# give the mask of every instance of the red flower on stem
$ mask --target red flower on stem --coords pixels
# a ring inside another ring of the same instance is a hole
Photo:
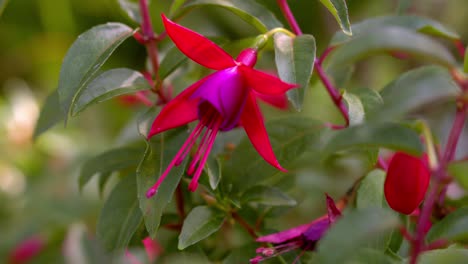
[[[22,264],[27,263],[31,261],[45,249],[46,243],[44,239],[38,236],[33,236],[24,240],[20,243],[10,252],[9,261],[10,264]]]
[[[384,191],[386,199],[391,208],[403,214],[410,214],[417,208],[424,198],[430,182],[430,171],[425,157],[420,158],[401,152],[397,152],[392,158],[389,164],[384,186]]]
[[[197,150],[186,172],[193,177],[189,187],[189,191],[195,191],[198,185],[198,181],[218,132],[231,130],[239,125],[243,127],[252,144],[259,154],[270,164],[280,170],[285,171],[280,165],[272,149],[257,101],[258,94],[274,96],[283,94],[297,85],[286,83],[274,76],[253,69],[257,59],[257,50],[249,48],[242,51],[237,58],[233,59],[230,55],[214,43],[201,35],[171,21],[162,14],[162,19],[168,35],[182,52],[191,59],[205,67],[212,69],[216,71],[187,88],[164,107],[153,123],[148,138],[167,130],[198,120],[199,122],[168,167],[146,194],[148,198],[154,195],[158,188],[173,166],[180,165],[195,144],[198,138],[202,138]]]

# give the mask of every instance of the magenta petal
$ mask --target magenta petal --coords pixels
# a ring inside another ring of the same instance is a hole
[[[229,130],[237,126],[249,91],[244,87],[243,82],[242,75],[239,74],[237,67],[232,67],[215,73],[210,76],[190,98],[200,98],[200,105],[207,102],[213,106],[219,113],[222,116],[223,120],[219,130],[225,131]],[[199,107],[199,118],[205,115],[203,107]]]
[[[254,91],[257,95],[258,98],[274,107],[284,110],[288,109],[288,101],[286,95],[287,94],[273,95],[268,95],[257,93]]]
[[[339,209],[337,208],[335,203],[333,199],[327,194],[326,195],[326,199],[328,215],[328,219],[329,219],[331,223],[335,222],[337,218],[341,216],[341,213]]]
[[[197,111],[198,107],[198,100],[190,98],[193,93],[210,77],[208,76],[206,77],[187,88],[181,93],[163,107],[163,108],[152,124],[150,132],[147,138],[150,138],[156,134],[188,123],[193,121],[197,119],[198,117]]]
[[[262,115],[258,107],[254,93],[250,93],[248,97],[245,105],[244,110],[241,116],[241,124],[244,128],[252,144],[259,154],[269,163],[273,166],[282,171],[287,172],[281,166],[277,160],[271,146],[266,129],[265,128]]]
[[[168,35],[179,49],[188,57],[194,61],[208,68],[216,70],[220,70],[235,66],[237,64],[230,55],[221,48],[211,41],[203,36],[178,24],[177,24],[170,20],[162,13],[162,19]]]
[[[303,237],[309,242],[318,241],[328,229],[330,225],[330,222],[328,218],[324,218],[326,219],[320,219],[320,221],[317,221],[311,225],[309,227],[303,234]]]
[[[282,81],[278,78],[274,76],[265,73],[245,66],[240,66],[240,68],[246,81],[248,87],[252,88],[254,90],[259,93],[267,95],[278,95],[283,94],[289,90],[293,88],[297,87],[297,85],[287,83]]]
[[[258,242],[271,243],[278,244],[298,237],[302,235],[313,223],[314,222],[295,227],[290,229],[264,236],[259,237],[255,240]]]

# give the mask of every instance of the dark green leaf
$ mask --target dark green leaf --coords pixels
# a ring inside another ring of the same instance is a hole
[[[260,32],[264,33],[273,28],[282,27],[282,24],[277,19],[272,12],[271,12],[266,8],[255,1],[249,0],[195,0],[188,3],[181,8],[179,13],[175,17],[175,18],[180,16],[191,9],[196,7],[200,7],[210,5],[224,8],[232,12],[248,23],[257,28]]]
[[[408,72],[404,74],[384,88],[381,93],[384,104],[376,110],[369,113],[369,120],[383,121],[392,120],[396,118],[400,118],[409,113],[423,106],[446,100],[454,100],[460,92],[459,88],[454,82],[449,72],[444,68],[436,66],[425,66]]]
[[[307,151],[313,150],[313,145],[319,138],[324,127],[319,121],[295,115],[271,121],[267,123],[267,129],[273,150],[281,165],[287,169],[295,161],[299,159],[300,155]],[[245,190],[252,186],[264,183],[269,182],[268,186],[275,181],[281,179],[285,174],[268,164],[255,150],[252,146],[247,136],[236,148],[232,155],[231,159],[227,161],[223,171],[223,182],[230,181],[240,190]]]
[[[386,264],[392,264],[396,262],[392,261],[391,257],[387,256],[382,250],[378,250],[374,249],[365,248],[363,249],[358,250],[358,251],[355,257],[354,257],[349,261],[344,262],[347,264],[361,264],[365,263]]]
[[[466,264],[468,257],[468,250],[459,248],[448,248],[446,249],[432,250],[424,252],[421,256],[418,262],[420,264],[439,264],[443,263],[452,264]]]
[[[197,206],[189,213],[184,221],[182,229],[179,238],[178,249],[181,250],[200,241],[204,239],[215,232],[220,228],[224,221],[224,216],[216,212],[212,209],[207,206]]]
[[[140,161],[143,153],[143,149],[134,147],[121,147],[123,148],[112,149],[96,156],[88,160],[83,164],[79,178],[79,186],[80,190],[94,175],[99,174],[122,170],[133,166],[136,167]]]
[[[39,118],[36,124],[33,137],[36,138],[59,122],[63,117],[63,113],[59,110],[60,108],[58,93],[55,89],[46,99],[40,113]]]
[[[91,105],[105,101],[120,95],[132,93],[143,90],[149,90],[151,87],[148,82],[141,73],[125,68],[117,68],[119,69],[114,69],[104,72],[90,82],[87,86],[83,88],[76,102],[72,107],[71,112],[72,115],[76,115]]]
[[[142,215],[138,205],[137,193],[135,176],[128,176],[120,181],[114,189],[105,203],[97,224],[97,236],[107,250],[125,249],[133,235],[142,221]]]
[[[367,174],[361,182],[357,191],[356,202],[356,208],[363,209],[369,207],[381,207],[385,202],[384,198],[383,189],[385,178],[385,172],[381,170],[374,170]]]
[[[365,117],[364,107],[359,97],[349,92],[345,92],[343,95],[343,99],[346,100],[349,117],[349,121],[351,126],[360,124],[364,121]]]
[[[465,242],[465,244],[468,240],[468,207],[463,207],[465,208],[460,208],[450,214],[434,225],[432,227],[427,235],[427,240],[430,242],[441,238],[450,240],[454,241]]]
[[[275,187],[263,186],[254,186],[246,191],[242,196],[241,199],[243,203],[253,202],[254,203],[270,206],[294,206],[297,204],[295,200],[283,192],[279,189]]]
[[[184,62],[189,59],[175,46],[168,51],[168,52],[161,61],[159,71],[159,75],[161,79],[165,79],[168,76],[174,71]]]
[[[386,27],[399,27],[418,32],[451,40],[455,40],[460,38],[457,33],[447,28],[438,22],[430,19],[411,15],[403,15],[399,16],[387,16],[371,18],[352,25],[353,36],[349,36],[341,32],[337,32],[332,39],[330,45],[335,46],[340,45],[354,38],[366,33],[370,30],[377,30]]]
[[[399,222],[398,217],[390,211],[379,208],[368,208],[361,210],[356,210],[346,214],[336,222],[319,242],[316,255],[317,263],[326,264],[344,263],[370,241],[390,231],[398,226]]]
[[[373,55],[391,52],[401,52],[405,54],[409,54],[415,57],[439,64],[449,68],[456,67],[456,62],[450,51],[430,37],[424,35],[401,27],[385,27],[381,28],[368,30],[364,33],[357,36],[346,43],[336,48],[330,56],[330,67],[338,67],[349,64]]]
[[[99,69],[114,51],[123,41],[132,35],[133,31],[130,27],[120,23],[109,23],[100,25],[94,27],[80,35],[67,52],[61,67],[58,88],[59,102],[66,119],[73,109],[80,94],[83,88],[85,88],[94,77]]]
[[[448,167],[448,170],[451,176],[455,178],[460,185],[464,188],[468,190],[468,161],[464,160],[466,161],[454,162],[450,163]]]
[[[293,38],[281,33],[279,33],[274,35],[275,53],[275,60],[279,75],[282,80],[289,83],[294,83],[300,86],[287,92],[287,94],[289,99],[297,110],[301,110],[303,101],[313,70],[316,52],[315,38],[311,35],[303,35]]]
[[[6,6],[9,1],[10,0],[0,0],[0,16],[1,16],[3,12],[6,7]]]
[[[106,173],[101,173],[99,176],[98,188],[99,194],[100,195],[102,196],[103,193],[105,188],[106,184],[111,176],[112,176],[112,172],[104,172]]]
[[[370,123],[366,123],[361,125],[352,127],[338,131],[331,131],[331,136],[328,140],[323,150],[323,155],[328,155],[338,151],[355,147],[369,146],[372,147],[382,147],[394,150],[401,150],[415,155],[419,155],[423,152],[423,147],[418,135],[412,130],[404,126],[392,123],[382,123],[376,124]]]
[[[129,0],[118,0],[118,3],[122,10],[126,13],[128,17],[138,24],[141,24],[141,16],[138,1],[134,0],[135,1]]]
[[[384,102],[380,94],[376,91],[371,89],[365,88],[362,88],[358,89],[353,89],[352,92],[354,94],[360,99],[362,104],[364,108],[365,118],[368,119],[368,115],[381,108]]]
[[[342,30],[345,34],[352,35],[352,32],[349,20],[347,5],[345,0],[320,0],[320,1],[331,13],[335,18],[339,24]]]
[[[176,167],[173,167],[159,188],[156,194],[150,199],[146,198],[146,193],[154,184],[167,167],[176,154],[188,135],[185,128],[180,129],[172,130],[152,137],[148,144],[144,157],[137,170],[138,196],[140,207],[144,215],[145,223],[147,229],[150,236],[154,238],[160,224],[161,218],[165,208],[171,200],[174,192],[184,172],[185,162]]]

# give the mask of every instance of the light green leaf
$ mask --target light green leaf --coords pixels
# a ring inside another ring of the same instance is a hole
[[[273,28],[282,27],[281,22],[275,17],[273,13],[263,6],[259,4],[255,1],[249,0],[195,0],[188,3],[178,10],[180,10],[174,17],[174,19],[181,16],[186,12],[193,8],[197,7],[201,7],[209,5],[224,8],[238,16],[242,19],[256,28],[261,32],[264,33]]]
[[[283,192],[279,189],[275,187],[263,186],[254,186],[246,191],[242,196],[241,199],[243,203],[253,202],[254,203],[270,206],[294,206],[297,204],[295,200]]]
[[[136,0],[118,0],[118,3],[121,9],[126,13],[128,17],[138,24],[141,24],[141,16],[138,1]],[[147,2],[149,2],[148,5],[150,2],[150,0]]]
[[[62,111],[61,113],[60,108],[58,94],[57,90],[54,90],[46,99],[43,105],[37,122],[35,128],[33,136],[34,140],[43,133],[55,125],[62,120],[63,116]]]
[[[432,227],[427,235],[427,241],[431,242],[437,239],[447,239],[451,241],[464,242],[465,244],[468,240],[468,207],[460,208],[450,214],[434,225]]]
[[[61,67],[58,88],[59,102],[66,120],[74,107],[82,91],[95,76],[98,70],[121,43],[126,39],[132,35],[133,31],[130,27],[120,23],[109,23],[100,25],[94,27],[80,35],[68,50]]]
[[[330,46],[335,46],[343,44],[348,41],[361,35],[366,33],[371,30],[376,30],[387,27],[400,27],[408,30],[451,40],[455,40],[460,39],[460,36],[455,32],[447,28],[438,22],[427,18],[410,15],[394,15],[390,16],[386,16],[371,18],[352,25],[353,36],[346,35],[342,32],[337,32],[331,40]]]
[[[293,38],[281,33],[274,34],[275,56],[275,60],[279,76],[284,81],[290,83],[298,84],[300,86],[287,92],[288,98],[296,109],[297,110],[301,110],[303,101],[313,70],[316,53],[316,46],[314,37],[311,35],[303,35]]]
[[[335,18],[339,24],[343,32],[348,35],[352,35],[352,31],[351,26],[349,20],[347,5],[345,0],[320,0],[320,1],[331,13]]]
[[[367,174],[361,182],[357,191],[356,202],[356,208],[361,209],[372,207],[382,207],[383,204],[385,204],[385,200],[383,190],[384,190],[385,172],[381,170],[377,169]]]
[[[460,89],[454,82],[448,70],[438,66],[426,66],[409,71],[401,76],[397,79],[386,86],[381,92],[381,94],[384,104],[376,110],[369,113],[368,118],[370,120],[383,121],[394,120],[403,116],[426,105],[430,105],[436,102],[440,102],[446,100],[454,100],[460,93]]]
[[[345,263],[348,259],[352,257],[370,241],[398,227],[399,221],[398,217],[390,211],[379,208],[367,208],[362,210],[356,210],[346,214],[338,220],[318,243],[316,259],[316,263],[327,264]]]
[[[287,169],[306,151],[314,150],[313,145],[317,142],[320,137],[323,126],[320,122],[312,119],[294,115],[268,122],[266,126],[273,150],[281,165]],[[249,139],[245,137],[232,154],[231,159],[226,162],[223,172],[223,183],[231,183],[240,190],[245,190],[255,185],[259,185],[268,182],[269,185],[285,176],[285,173],[278,170],[265,161],[252,146]]]
[[[423,147],[418,135],[412,130],[404,126],[393,123],[381,123],[377,124],[373,123],[364,123],[364,124],[337,131],[331,131],[324,148],[323,149],[323,155],[326,156],[341,150],[350,149],[350,148],[367,146],[368,147],[382,147],[394,150],[398,150],[410,153],[410,154],[419,155],[423,152]]]
[[[349,92],[344,92],[343,97],[347,104],[349,117],[350,124],[351,126],[360,124],[364,121],[365,117],[364,107],[359,97]]]
[[[3,12],[6,7],[6,6],[9,1],[10,0],[0,0],[0,16],[1,16]]]
[[[357,36],[335,49],[329,58],[329,67],[338,67],[349,64],[373,55],[391,52],[400,52],[411,55],[414,57],[426,60],[450,68],[456,67],[456,61],[448,49],[433,39],[420,33],[415,32],[401,27],[384,27],[369,30],[364,33]]]
[[[123,148],[112,149],[96,156],[88,160],[83,164],[79,178],[79,185],[80,191],[86,183],[96,174],[103,174],[112,172],[117,171],[128,168],[133,166],[136,167],[140,161],[143,154],[143,149],[135,147],[121,147]]]
[[[144,157],[137,169],[138,198],[140,203],[140,207],[143,213],[147,230],[150,236],[154,238],[161,222],[161,217],[166,207],[172,199],[175,190],[183,174],[185,166],[185,162],[176,167],[173,167],[163,182],[154,196],[148,199],[145,194],[153,185],[157,181],[158,177],[162,174],[176,154],[181,146],[188,136],[185,128],[181,128],[174,130],[168,131],[152,137],[148,144]]]
[[[187,0],[174,0],[171,5],[170,8],[169,13],[169,17],[173,17],[178,11]]]
[[[458,183],[464,188],[468,191],[468,161],[464,160],[466,161],[453,162],[448,165],[448,170],[451,176],[455,178]]]
[[[100,103],[120,95],[132,93],[143,90],[149,90],[151,87],[148,82],[141,73],[125,68],[117,68],[104,72],[90,82],[87,86],[83,88],[76,102],[72,107],[72,115],[77,115],[77,114],[93,104]]]
[[[205,166],[204,170],[208,176],[209,183],[211,188],[216,191],[218,185],[221,180],[222,176],[222,172],[223,162],[221,157],[217,157],[213,158],[209,157]]]
[[[138,205],[137,193],[135,176],[128,176],[120,181],[114,189],[105,203],[97,224],[97,236],[107,250],[125,249],[133,235],[142,221],[142,215]]]
[[[189,213],[184,221],[181,232],[179,238],[178,249],[181,250],[200,241],[204,239],[215,232],[220,228],[224,221],[224,216],[216,212],[212,209],[207,206],[197,206]]]
[[[365,116],[366,114],[365,119],[368,119],[368,115],[381,108],[384,102],[380,94],[376,91],[371,89],[365,88],[361,88],[359,89],[353,89],[352,92],[355,95],[359,98],[364,108]]]
[[[427,251],[422,254],[418,262],[420,264],[438,264],[442,263],[453,264],[466,264],[468,257],[468,250],[459,248],[449,248],[445,249],[432,250]]]

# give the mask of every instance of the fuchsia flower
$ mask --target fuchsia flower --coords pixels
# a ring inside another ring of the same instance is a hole
[[[327,214],[309,223],[280,232],[257,238],[256,242],[270,243],[275,246],[272,248],[267,248],[261,247],[256,250],[257,256],[249,261],[252,264],[256,264],[262,261],[296,249],[309,250],[314,250],[317,243],[329,228],[331,224],[335,222],[337,218],[341,216],[341,212],[337,207],[334,201],[330,196],[326,195],[326,200],[328,212]]]
[[[187,173],[194,176],[189,186],[189,191],[195,191],[198,185],[198,181],[218,132],[231,130],[239,125],[243,127],[257,152],[270,164],[280,170],[285,171],[280,165],[274,154],[264,125],[263,118],[257,103],[258,94],[269,96],[280,95],[297,86],[286,83],[274,76],[253,69],[257,59],[257,51],[250,48],[243,50],[235,60],[226,52],[218,46],[203,36],[171,21],[162,14],[162,19],[168,35],[182,52],[192,60],[206,67],[216,71],[187,88],[164,107],[153,123],[148,138],[167,130],[198,120],[199,122],[179,151],[153,187],[149,189],[146,196],[151,197],[156,193],[157,189],[173,166],[180,165],[200,137],[201,140],[195,155],[188,168]]]
[[[10,264],[22,264],[27,263],[31,261],[45,249],[46,243],[43,238],[37,236],[33,236],[24,240],[14,248],[12,252],[10,252],[9,261]]]
[[[389,165],[384,186],[384,191],[386,199],[391,208],[403,214],[410,214],[417,208],[424,198],[429,185],[430,177],[430,171],[428,166],[426,157],[418,158],[402,152],[397,152],[392,158]]]

